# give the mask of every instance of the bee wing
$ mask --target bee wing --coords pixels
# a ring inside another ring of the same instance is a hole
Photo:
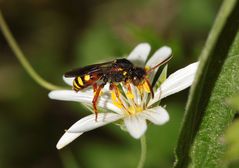
[[[98,73],[102,73],[105,69],[108,69],[112,67],[112,65],[113,61],[109,61],[111,62],[107,62],[98,64],[89,65],[81,68],[74,69],[65,73],[64,76],[67,77],[71,77],[82,76],[86,74]]]

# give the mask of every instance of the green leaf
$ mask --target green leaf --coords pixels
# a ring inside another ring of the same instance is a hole
[[[239,72],[239,46],[238,48],[239,40],[239,32],[231,49],[221,72],[214,88],[207,107],[205,111],[205,114],[202,120],[200,128],[195,138],[194,143],[192,147],[192,154],[191,152],[192,162],[193,166],[204,167],[213,167],[218,168],[227,166],[222,161],[224,157],[226,147],[223,140],[225,130],[234,118],[236,111],[227,105],[226,101],[228,97],[234,93],[239,91],[239,80],[238,76]]]
[[[225,136],[225,140],[227,147],[225,155],[224,160],[228,163],[235,161],[239,161],[239,129],[239,119],[235,120],[226,131]]]
[[[239,36],[235,41],[235,37],[239,27],[239,0],[225,0],[220,10],[200,57],[200,64],[193,84],[190,93],[186,109],[186,112],[181,130],[176,151],[176,158],[175,167],[178,168],[191,166],[194,167],[218,168],[224,166],[219,162],[224,152],[224,145],[221,140],[226,126],[230,123],[234,116],[235,111],[228,107],[224,100],[236,91],[239,91],[238,85],[239,81],[237,74],[239,74],[239,61],[238,57],[239,51]],[[230,51],[233,41],[234,44]]]
[[[235,96],[234,96],[230,98],[228,98],[227,103],[237,110],[239,110],[239,95]]]

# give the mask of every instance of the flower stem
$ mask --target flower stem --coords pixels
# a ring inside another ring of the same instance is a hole
[[[53,84],[52,84],[45,80],[36,72],[28,61],[20,48],[17,43],[9,29],[6,23],[2,14],[1,9],[0,12],[0,29],[1,29],[3,34],[6,39],[7,42],[17,58],[20,63],[31,78],[37,83],[44,88],[50,90],[62,89],[62,88]]]
[[[145,135],[143,135],[140,140],[141,146],[141,153],[139,162],[137,168],[143,168],[145,163],[147,150],[146,139]]]

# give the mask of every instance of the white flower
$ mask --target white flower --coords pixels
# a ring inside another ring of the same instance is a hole
[[[154,88],[155,98],[148,97],[149,94],[146,87],[144,91],[143,91],[132,85],[130,85],[131,89],[131,93],[126,87],[121,84],[124,94],[120,94],[120,100],[111,92],[112,96],[110,99],[110,92],[107,85],[104,88],[104,93],[99,98],[97,106],[104,110],[104,113],[99,113],[97,121],[95,121],[95,114],[88,115],[78,121],[69,128],[61,138],[57,144],[57,149],[61,149],[85,132],[92,130],[105,125],[119,120],[123,120],[125,128],[130,134],[132,136],[137,139],[141,137],[145,132],[147,128],[146,120],[147,120],[157,125],[161,125],[165,123],[169,120],[168,112],[161,106],[156,105],[161,99],[189,87],[192,83],[198,66],[198,62],[186,66],[185,68],[179,70],[172,74],[161,84],[159,88]],[[146,43],[142,43],[137,46],[130,54],[127,58],[138,66],[146,66],[153,67],[170,57],[172,53],[171,48],[165,46],[157,50],[149,60],[145,63],[150,51],[150,46]],[[72,90],[57,90],[49,93],[49,97],[52,99],[80,102],[87,105],[91,105],[94,94],[92,88],[85,91],[76,92]],[[72,86],[74,78],[64,78],[63,76],[64,81],[68,84]],[[156,68],[150,75],[149,78],[151,83],[157,70]]]

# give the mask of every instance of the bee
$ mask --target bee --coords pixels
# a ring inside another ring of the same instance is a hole
[[[135,66],[132,62],[124,58],[102,63],[90,65],[80,68],[74,69],[64,74],[65,77],[74,77],[73,84],[73,89],[77,92],[92,86],[94,91],[94,97],[92,101],[94,111],[96,116],[95,120],[97,121],[97,116],[98,112],[97,107],[97,101],[100,95],[101,91],[108,82],[110,84],[109,89],[115,93],[116,97],[120,100],[119,97],[120,93],[117,85],[121,83],[126,86],[130,91],[130,82],[136,87],[145,83],[147,84],[150,91],[151,96],[154,97],[154,93],[151,85],[147,76],[150,73],[155,69],[165,63],[168,62],[171,57],[170,57],[165,60],[159,64],[149,69]]]

